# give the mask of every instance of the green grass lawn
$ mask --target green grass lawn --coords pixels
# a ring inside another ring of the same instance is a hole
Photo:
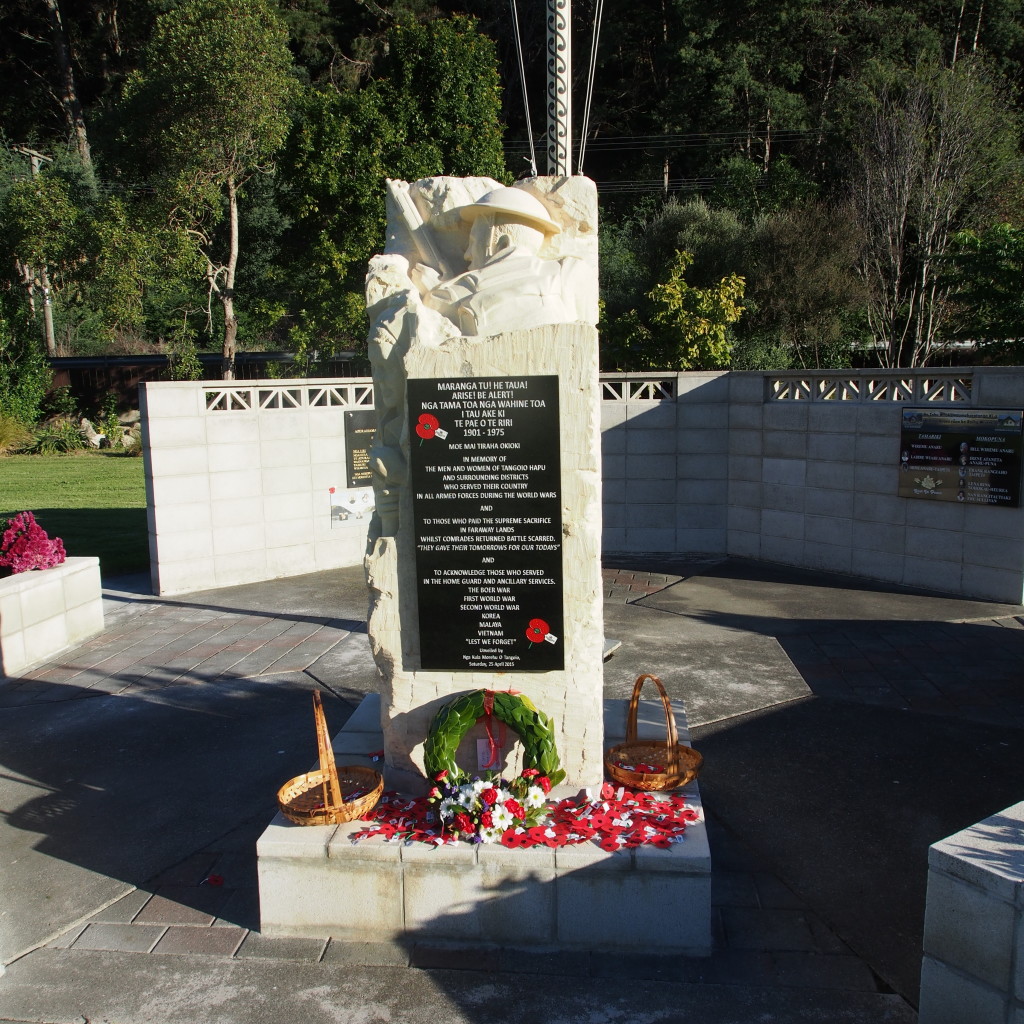
[[[69,556],[99,556],[101,573],[104,577],[149,570],[149,560],[143,459],[108,451],[94,451],[63,455],[27,455],[0,457],[0,517],[31,510],[48,534],[62,539]]]

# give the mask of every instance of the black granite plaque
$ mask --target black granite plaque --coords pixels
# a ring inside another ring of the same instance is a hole
[[[1022,410],[904,408],[902,412],[899,482],[898,495],[906,497],[1012,507],[1019,507],[1022,451]]]
[[[351,488],[372,486],[372,479],[369,462],[369,454],[376,429],[376,411],[372,409],[360,409],[345,412],[345,430],[347,486]]]
[[[421,667],[434,670],[550,671],[564,668],[559,409],[557,375],[541,376],[409,380],[410,466],[414,521]]]

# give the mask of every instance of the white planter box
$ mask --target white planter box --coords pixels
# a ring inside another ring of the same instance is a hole
[[[0,676],[15,676],[99,632],[103,627],[102,593],[98,557],[68,557],[64,563],[51,569],[23,572],[0,580]]]

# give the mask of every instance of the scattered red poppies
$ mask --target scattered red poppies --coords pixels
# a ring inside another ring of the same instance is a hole
[[[637,792],[605,783],[598,798],[567,798],[548,805],[549,816],[546,823],[529,827],[518,824],[502,833],[501,844],[508,848],[557,847],[593,842],[610,853],[646,845],[665,848],[683,840],[687,825],[700,820],[699,813],[687,804],[685,798],[672,794]],[[353,836],[353,841],[380,835],[389,840],[416,841],[438,845],[456,843],[456,837],[442,830],[441,822],[428,798],[404,798],[395,793],[386,793],[381,803],[362,818],[370,825]]]

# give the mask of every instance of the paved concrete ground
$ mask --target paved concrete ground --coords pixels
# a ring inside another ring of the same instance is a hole
[[[191,1022],[554,1021],[913,1021],[928,844],[1019,799],[1024,790],[1024,608],[963,601],[743,562],[631,561],[606,568],[606,633],[623,644],[606,666],[606,694],[625,697],[639,672],[654,671],[686,705],[695,740],[707,759],[701,784],[711,829],[716,952],[709,960],[683,960],[645,949],[616,956],[456,948],[415,942],[370,946],[261,936],[253,844],[272,814],[276,786],[307,768],[314,750],[307,691],[324,688],[332,731],[377,683],[365,636],[365,588],[356,569],[160,600],[146,594],[145,580],[122,580],[107,593],[107,631],[21,679],[0,681],[0,964],[0,1020],[134,1024]]]

